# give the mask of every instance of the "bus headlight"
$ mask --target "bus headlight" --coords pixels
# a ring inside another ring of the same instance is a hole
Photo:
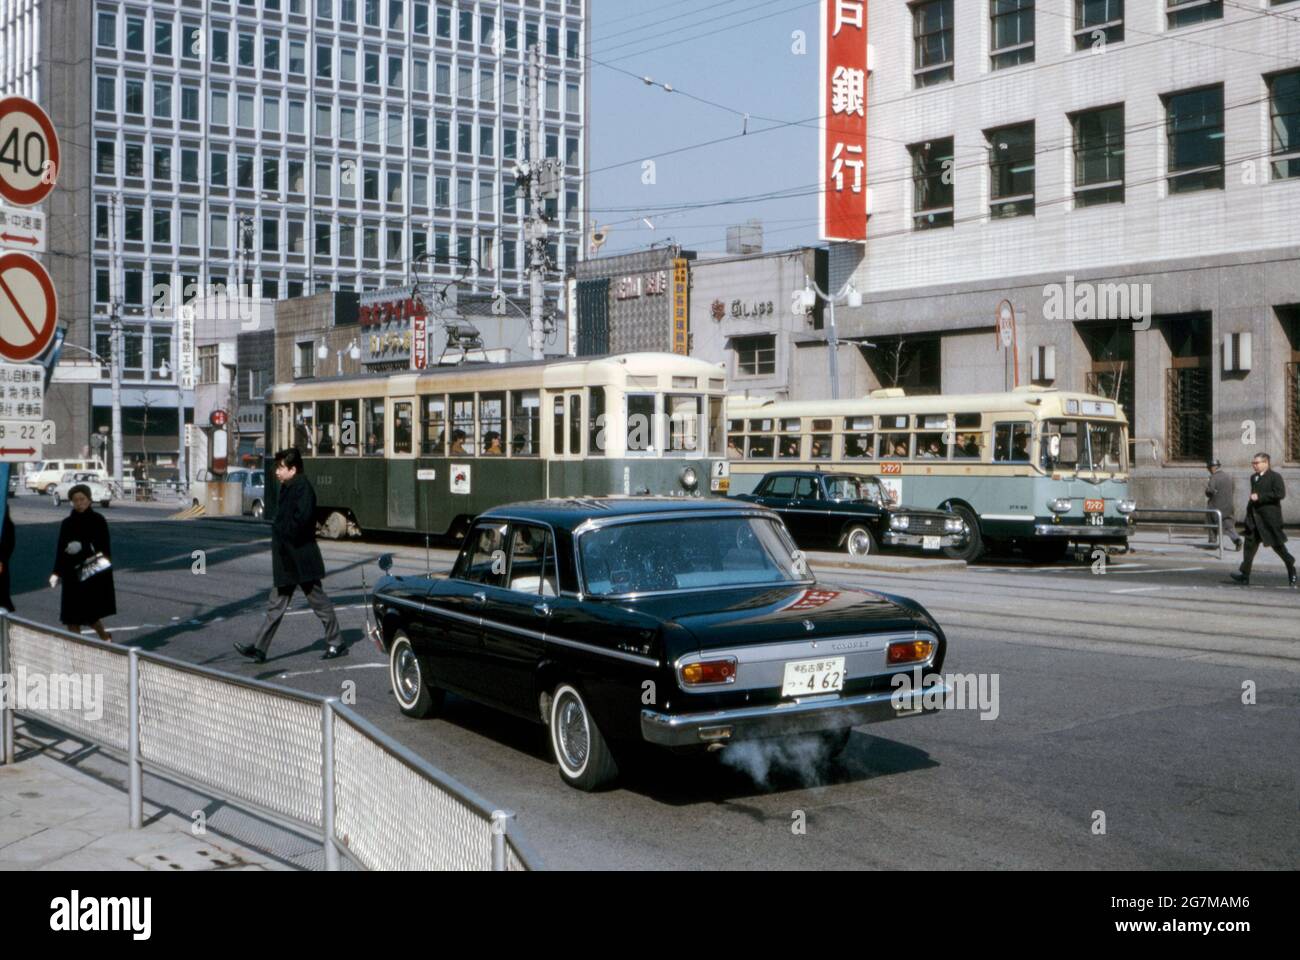
[[[1133,514],[1137,509],[1136,501],[1132,500],[1121,500],[1116,503],[1116,508],[1119,513],[1126,516]]]
[[[910,523],[910,517],[906,516],[893,516],[890,521],[891,528],[897,530],[905,530],[909,529]]]
[[[694,491],[698,486],[698,476],[696,470],[692,467],[688,466],[681,471],[680,478],[680,482],[684,489]]]
[[[1047,504],[1048,510],[1054,514],[1062,514],[1067,513],[1071,510],[1073,503],[1072,499],[1068,498],[1057,498],[1049,500]]]

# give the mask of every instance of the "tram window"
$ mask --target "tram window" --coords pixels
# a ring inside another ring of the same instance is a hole
[[[812,442],[810,455],[812,460],[826,460],[831,458],[832,454],[832,435],[817,435],[812,438]]]
[[[276,432],[272,448],[276,450],[285,449],[292,445],[291,414],[291,409],[289,405],[276,405],[274,424]]]
[[[791,437],[781,437],[779,441],[779,455],[780,459],[799,459],[801,455],[801,450],[802,438],[798,436]]]
[[[385,401],[381,399],[364,401],[363,409],[365,433],[365,444],[364,449],[367,456],[383,457],[385,453]]]
[[[700,436],[701,398],[697,396],[686,396],[674,395],[666,398],[669,416],[670,439],[668,448],[670,452],[700,453]]]
[[[421,451],[424,456],[440,457],[445,455],[447,427],[447,415],[446,398],[442,396],[423,398],[422,436]]]
[[[1009,423],[995,425],[994,462],[1011,463],[1029,463],[1029,448],[1031,425],[1026,423]]]
[[[451,396],[450,401],[452,416],[452,429],[450,437],[449,457],[474,456],[477,451],[475,425],[475,399],[473,394]]]
[[[582,412],[583,403],[581,395],[570,395],[569,400],[569,455],[574,456],[580,456],[582,451],[583,417]]]
[[[606,413],[607,389],[603,387],[591,387],[590,392],[590,403],[588,427],[588,446],[589,456],[605,456],[606,436]]]
[[[792,418],[781,420],[781,431],[784,433],[799,433],[801,430],[801,420],[798,418]]]
[[[812,429],[814,433],[825,433],[833,430],[833,421],[829,419],[819,419],[812,422]]]
[[[628,395],[627,448],[628,452],[654,453],[655,448],[654,424],[655,418],[655,397],[651,395],[638,395]]]
[[[482,456],[504,457],[505,402],[506,398],[504,392],[495,394],[481,394],[479,400],[479,426],[482,433]]]
[[[915,418],[917,430],[948,430],[950,417],[946,414],[930,414],[926,415],[919,415]]]
[[[540,452],[540,394],[536,391],[517,392],[511,393],[511,455],[515,457],[537,457]]]
[[[882,416],[880,419],[880,430],[907,430],[909,425],[909,417],[905,415],[899,416]]]
[[[334,401],[324,401],[316,403],[317,422],[317,456],[333,456],[336,450],[337,440],[336,407]]]
[[[775,431],[774,421],[770,419],[764,420],[749,420],[749,430],[753,433],[770,433]]]
[[[565,455],[565,439],[564,422],[565,400],[563,396],[556,396],[553,403],[553,430],[552,457],[560,457]]]
[[[947,452],[948,446],[944,433],[923,433],[917,435],[917,456],[921,459],[933,460],[938,459],[947,459]]]
[[[295,418],[294,444],[304,456],[313,456],[315,447],[315,403],[301,403],[295,405]]]
[[[866,460],[873,459],[875,439],[874,434],[869,433],[849,434],[845,436],[845,459],[855,459]]]
[[[722,457],[724,453],[724,442],[725,432],[723,428],[725,419],[724,414],[724,399],[720,397],[709,397],[708,441],[709,455],[713,457]]]
[[[982,459],[982,451],[986,442],[984,434],[977,432],[957,433],[954,454],[955,459],[974,460]]]
[[[740,460],[744,458],[744,445],[745,439],[743,435],[733,434],[729,434],[727,440],[727,458],[733,460]]]
[[[891,433],[881,435],[880,459],[886,460],[910,459],[910,449],[911,435],[906,433]]]
[[[980,430],[982,427],[982,414],[976,413],[967,413],[965,414],[957,414],[954,419],[955,427],[958,430]]]
[[[338,453],[342,456],[358,456],[360,452],[358,437],[360,430],[360,400],[342,400],[338,402],[339,414],[339,446]]]
[[[772,459],[774,455],[775,438],[770,436],[762,437],[755,437],[749,439],[748,459]]]
[[[413,447],[414,428],[413,423],[413,404],[409,402],[394,403],[393,448],[393,456],[408,455],[414,452]]]

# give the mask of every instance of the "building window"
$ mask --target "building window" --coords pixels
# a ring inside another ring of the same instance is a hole
[[[954,201],[954,141],[951,137],[911,146],[914,193],[914,228],[920,230],[952,226]]]
[[[1165,100],[1167,119],[1168,179],[1170,194],[1224,188],[1224,133],[1223,86],[1211,87],[1167,96]]]
[[[916,87],[923,87],[952,80],[954,67],[953,52],[953,0],[930,0],[912,7],[914,34],[914,81]]]
[[[1108,44],[1122,42],[1124,38],[1124,0],[1075,0],[1075,50],[1103,47]]]
[[[96,107],[98,111],[113,112],[117,111],[115,89],[116,91],[115,78],[111,77],[99,76],[97,80],[96,93]]]
[[[1287,406],[1286,429],[1287,442],[1285,459],[1292,463],[1300,462],[1300,306],[1293,305],[1277,308],[1278,317],[1283,326],[1286,337],[1288,351],[1285,355],[1285,379],[1287,395]]]
[[[991,63],[994,70],[1034,62],[1035,56],[1035,5],[1034,0],[990,0],[991,38]]]
[[[173,28],[171,22],[157,21],[155,25],[155,55],[162,57],[172,57]]]
[[[198,88],[193,86],[182,86],[181,119],[185,121],[199,121],[200,93]]]
[[[117,41],[116,15],[114,13],[100,11],[97,16],[96,42],[98,46],[112,49],[116,49]]]
[[[771,376],[776,374],[776,336],[737,337],[732,344],[736,359],[736,376]]]
[[[1130,425],[1134,424],[1136,408],[1134,382],[1135,336],[1133,318],[1119,317],[1113,322],[1078,324],[1076,328],[1088,352],[1089,365],[1085,377],[1086,393],[1115,400],[1124,412]]]
[[[1268,81],[1270,96],[1272,172],[1273,179],[1300,178],[1300,70],[1270,77]]]
[[[1116,106],[1077,114],[1072,117],[1075,165],[1075,206],[1081,207],[1125,201],[1125,155],[1124,106]]]
[[[315,376],[314,370],[316,354],[316,344],[312,341],[303,341],[296,344],[294,354],[294,378],[310,378]]]
[[[1210,317],[1206,315],[1167,318],[1161,326],[1170,352],[1170,365],[1166,373],[1166,441],[1168,462],[1205,462],[1213,452],[1212,393],[1212,334]]]
[[[991,185],[990,190],[990,214],[994,219],[1033,215],[1035,208],[1035,190],[1036,160],[1034,150],[1035,127],[1033,122],[985,132],[990,156]]]
[[[1166,0],[1168,28],[1172,29],[1216,19],[1223,19],[1223,0]]]
[[[214,345],[197,347],[197,358],[199,370],[199,385],[210,385],[219,383],[220,364],[219,359],[219,345]]]
[[[153,116],[157,119],[170,120],[172,116],[172,91],[171,80],[154,82],[154,101]]]
[[[256,36],[252,33],[240,33],[237,38],[237,64],[241,67],[255,67],[255,46]]]

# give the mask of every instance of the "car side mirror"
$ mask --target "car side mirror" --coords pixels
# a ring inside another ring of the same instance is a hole
[[[394,562],[393,554],[384,554],[379,557],[377,562],[380,569],[386,574],[392,569]]]

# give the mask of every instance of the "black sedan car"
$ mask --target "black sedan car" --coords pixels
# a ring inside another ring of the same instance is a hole
[[[890,681],[898,673],[914,678],[941,668],[946,644],[941,628],[927,612],[912,600],[880,593],[817,585],[776,514],[753,506],[722,500],[628,498],[537,502],[496,508],[475,520],[449,578],[385,576],[375,587],[373,610],[399,708],[410,717],[437,713],[449,691],[546,726],[562,779],[579,789],[592,790],[615,778],[619,743],[642,741],[669,747],[719,750],[741,740],[811,734],[824,737],[832,753],[844,749],[852,726],[921,712],[920,683],[900,693]]]
[[[847,550],[851,555],[862,556],[877,552],[881,547],[908,546],[959,554],[967,539],[964,521],[954,513],[892,504],[880,480],[872,476],[806,471],[780,471],[766,474],[751,494],[734,498],[775,509],[798,544],[806,548],[821,546]]]

